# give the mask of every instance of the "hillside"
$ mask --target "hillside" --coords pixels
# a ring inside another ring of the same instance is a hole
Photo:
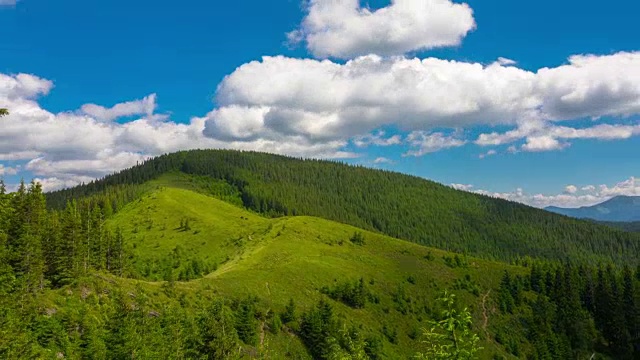
[[[51,208],[63,208],[67,200],[103,193],[113,187],[147,183],[164,175],[180,173],[203,176],[216,186],[208,185],[206,191],[258,213],[270,216],[304,215],[321,217],[425,245],[447,250],[466,253],[485,258],[512,261],[528,256],[553,260],[592,261],[611,261],[634,264],[640,253],[640,235],[623,232],[608,227],[568,218],[520,204],[459,191],[427,180],[402,174],[324,161],[299,159],[260,153],[219,150],[198,150],[165,155],[92,183],[46,195]]]
[[[602,223],[612,227],[631,232],[640,232],[640,221],[635,221],[637,222],[602,222]]]
[[[503,271],[509,270],[516,274],[526,274],[525,269],[474,259],[465,259],[465,266],[447,265],[445,258],[455,259],[456,255],[363,231],[364,244],[358,245],[349,240],[360,229],[313,217],[290,217],[266,219],[213,198],[187,190],[169,187],[162,187],[125,208],[105,224],[113,228],[120,227],[132,248],[131,276],[156,282],[170,278],[185,279],[192,277],[194,281],[181,284],[187,288],[208,287],[214,289],[218,296],[240,299],[257,295],[261,306],[280,311],[292,297],[300,308],[311,308],[321,297],[321,288],[364,279],[368,288],[377,298],[375,303],[367,303],[364,309],[354,309],[338,301],[334,303],[336,313],[361,327],[363,334],[383,336],[383,326],[399,335],[393,342],[384,341],[387,358],[410,358],[420,347],[419,339],[412,339],[433,315],[435,298],[442,290],[454,288],[454,283],[464,284],[456,293],[470,306],[478,323],[482,323],[482,296],[490,290],[497,291]],[[209,264],[211,273],[185,275],[194,263]],[[282,349],[290,340],[276,337],[271,340],[274,351]],[[507,353],[495,344],[484,342],[486,353]],[[189,219],[189,232],[179,228],[178,220]],[[180,214],[180,219],[170,214]],[[503,318],[495,312],[496,319]],[[406,298],[398,299],[399,294]]]
[[[44,212],[44,199],[36,183],[0,198],[0,357],[14,359],[48,358],[142,359],[408,359],[438,343],[457,343],[465,349],[477,349],[479,359],[546,359],[585,358],[597,351],[599,359],[632,359],[637,322],[631,321],[639,309],[633,299],[640,296],[640,270],[563,265],[527,260],[522,267],[433,249],[320,218],[305,216],[268,218],[242,208],[230,187],[208,178],[173,174],[160,177],[137,188],[124,185],[102,195],[71,201],[63,211]],[[443,329],[454,318],[455,336]],[[210,192],[229,199],[229,203],[205,194]],[[434,321],[442,328],[430,334]],[[456,295],[451,304],[438,299],[451,299],[448,294]]]
[[[633,222],[640,221],[640,197],[636,196],[618,196],[599,204],[587,207],[573,208],[548,207],[544,210],[576,218],[587,219],[591,219],[599,221],[612,222]]]

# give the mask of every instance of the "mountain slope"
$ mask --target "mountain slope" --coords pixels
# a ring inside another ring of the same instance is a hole
[[[612,227],[626,231],[633,232],[640,232],[640,221],[636,221],[634,222],[601,222],[601,223],[609,226]]]
[[[325,218],[429,246],[509,261],[527,256],[558,260],[634,262],[640,253],[640,235],[627,233],[599,225],[571,219],[515,203],[459,191],[418,177],[324,161],[298,159],[267,154],[217,150],[198,150],[165,155],[96,182],[71,189],[49,194],[47,198],[50,207],[61,208],[67,200],[107,191],[110,187],[126,184],[142,184],[167,174],[179,172],[206,177],[220,184],[212,193],[229,198],[256,212],[272,216],[293,215],[307,215]]]
[[[587,219],[591,219],[600,221],[615,222],[629,222],[640,221],[640,197],[636,196],[618,196],[599,204],[587,207],[572,208],[549,207],[544,210],[576,218]]]
[[[302,216],[265,219],[216,199],[184,189],[163,187],[128,205],[107,222],[107,226],[121,229],[132,249],[132,276],[154,282],[167,276],[166,269],[173,270],[176,278],[193,262],[218,262],[211,273],[204,272],[197,280],[179,283],[179,287],[186,289],[211,288],[219,296],[234,299],[256,296],[265,308],[282,311],[292,297],[301,309],[311,308],[322,296],[321,288],[365,279],[368,290],[377,297],[376,302],[368,302],[363,309],[354,309],[338,301],[333,303],[336,312],[351,323],[360,325],[362,334],[383,336],[383,327],[397,333],[397,339],[384,341],[384,351],[387,358],[410,358],[421,346],[419,332],[435,314],[434,299],[445,289],[453,289],[465,306],[472,308],[476,324],[483,324],[483,302],[490,302],[483,295],[498,291],[502,274],[507,270],[515,274],[526,274],[526,269],[504,264],[463,257],[462,266],[455,265],[453,260],[457,255],[425,247],[322,219]],[[298,347],[299,357],[307,352],[301,347],[291,343],[290,335],[271,337],[273,351],[281,351],[288,346]],[[482,358],[491,358],[494,354],[509,355],[502,347],[483,336]],[[494,310],[485,330],[493,333],[496,325],[508,318]],[[184,231],[174,224],[180,217],[190,219],[190,231]],[[364,244],[355,244],[349,240],[356,232],[363,232]],[[181,247],[180,259],[176,259],[175,247]],[[477,332],[484,331],[482,326],[477,326]]]
[[[526,260],[526,268],[432,249],[332,221],[308,216],[264,217],[202,193],[209,192],[236,204],[238,193],[218,180],[169,173],[138,188],[124,186],[97,197],[78,199],[61,212],[44,213],[44,201],[36,185],[12,195],[0,196],[0,203],[18,211],[0,212],[0,222],[13,224],[0,245],[0,357],[11,359],[51,358],[248,359],[404,359],[426,349],[424,329],[431,329],[433,319],[449,325],[452,312],[439,299],[447,291],[456,295],[455,315],[469,312],[470,330],[480,336],[480,359],[545,358],[588,358],[597,350],[618,359],[633,358],[634,339],[620,337],[621,332],[631,334],[636,330],[625,314],[637,314],[636,299],[640,288],[640,267],[634,275],[628,267],[621,272],[610,265],[597,268]],[[115,200],[128,198],[127,192],[137,197],[125,205]],[[582,296],[596,290],[591,302],[581,302]],[[33,231],[31,236],[14,236],[19,229]],[[457,337],[446,336],[436,341],[456,341]],[[606,317],[595,309],[606,309]]]

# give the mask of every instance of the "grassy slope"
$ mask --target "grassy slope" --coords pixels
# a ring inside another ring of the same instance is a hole
[[[452,254],[364,231],[366,242],[364,246],[354,245],[348,240],[357,228],[317,218],[297,217],[266,219],[224,202],[192,191],[171,187],[162,187],[126,207],[108,222],[110,227],[121,227],[140,263],[157,263],[171,257],[173,249],[180,244],[187,259],[198,259],[219,264],[218,269],[200,280],[181,283],[179,287],[189,290],[205,288],[225,297],[240,298],[250,294],[258,296],[263,307],[281,311],[290,298],[295,298],[300,308],[308,308],[320,298],[319,288],[347,280],[354,281],[362,277],[375,283],[368,287],[381,298],[379,304],[368,303],[364,310],[355,310],[334,302],[337,312],[354,323],[363,325],[365,333],[380,333],[383,325],[397,329],[399,342],[397,346],[385,341],[385,350],[391,358],[407,358],[420,348],[419,340],[410,340],[408,333],[425,325],[430,312],[422,309],[426,304],[429,308],[443,289],[452,287],[454,281],[469,275],[480,288],[480,297],[463,290],[457,291],[464,304],[473,309],[479,333],[483,333],[482,299],[484,294],[497,288],[503,271],[508,268],[516,272],[525,270],[499,263],[470,259],[468,268],[452,268],[446,265],[442,257]],[[294,353],[303,353],[302,347],[295,338],[283,334],[271,337],[272,348],[283,353],[287,348]],[[399,312],[393,298],[399,287],[404,288],[406,295],[412,298],[414,311],[404,315]],[[506,354],[493,343],[485,341],[483,354],[488,358],[497,353]],[[489,310],[489,330],[493,322],[506,321],[492,311],[493,305],[489,297],[485,305]],[[192,230],[187,232],[178,230],[180,218],[189,218]],[[152,273],[146,280],[153,281],[160,279]],[[415,277],[415,285],[406,281],[409,276]],[[179,183],[180,187],[189,188],[189,183]],[[161,181],[155,185],[165,185],[170,183]],[[424,258],[429,252],[432,256],[431,260]],[[147,286],[158,286],[150,281]]]

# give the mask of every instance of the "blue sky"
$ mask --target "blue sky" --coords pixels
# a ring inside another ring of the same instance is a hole
[[[0,0],[0,106],[12,109],[12,115],[0,122],[0,173],[10,185],[22,178],[38,178],[50,189],[67,186],[126,167],[147,156],[193,147],[223,147],[260,150],[303,156],[340,158],[347,162],[387,168],[539,206],[553,205],[576,206],[594,203],[618,194],[640,195],[640,105],[640,42],[635,24],[640,2],[629,0],[603,2],[574,0],[525,2],[501,0],[456,2],[425,0],[370,1],[357,8],[354,0],[335,1],[315,0],[304,6],[299,0],[220,2],[194,0],[187,3],[113,0],[106,2],[27,0]],[[431,14],[421,5],[439,2]],[[481,135],[502,135],[517,132],[482,142]],[[497,70],[490,67],[499,57],[505,59]],[[571,63],[570,56],[593,54]],[[377,16],[377,30],[366,17]],[[553,71],[543,77],[538,70],[546,67]],[[433,59],[419,67],[414,62]],[[486,67],[475,72],[473,64]]]

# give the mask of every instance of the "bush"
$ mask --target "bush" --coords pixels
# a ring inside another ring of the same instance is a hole
[[[363,235],[361,232],[358,232],[354,233],[350,239],[350,240],[353,244],[361,246],[365,245],[365,240]]]

